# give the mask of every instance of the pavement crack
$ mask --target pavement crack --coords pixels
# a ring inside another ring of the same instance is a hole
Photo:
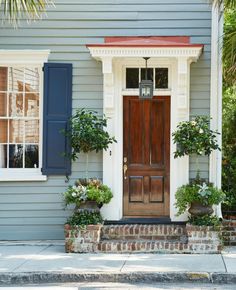
[[[122,271],[126,263],[130,257],[130,253],[128,257],[127,258],[127,260],[126,258],[122,266],[123,267],[121,267],[119,272],[123,272]]]
[[[12,272],[14,272],[24,265],[25,264],[31,260],[32,259],[26,259],[25,261],[13,269]],[[43,251],[47,249],[52,245],[49,245],[45,247],[46,248],[41,249],[35,253],[33,254],[39,254],[43,252]]]
[[[228,273],[225,261],[223,255],[221,253],[221,257],[224,265],[225,271],[227,273]]]

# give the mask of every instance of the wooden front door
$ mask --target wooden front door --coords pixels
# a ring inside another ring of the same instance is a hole
[[[123,116],[124,120],[123,127],[124,144],[123,153],[124,206],[124,217],[160,217],[169,216],[169,185],[170,163],[170,96],[165,96],[153,97],[153,100],[141,100],[135,96],[124,96],[123,109]]]

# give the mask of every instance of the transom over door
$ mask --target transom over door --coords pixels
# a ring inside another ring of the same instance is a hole
[[[169,216],[169,184],[170,162],[170,96],[164,96],[154,97],[150,100],[141,100],[135,96],[124,96],[123,108],[124,128],[123,168],[124,192],[124,217],[152,217]]]

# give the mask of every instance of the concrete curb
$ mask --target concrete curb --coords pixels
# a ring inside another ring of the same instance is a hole
[[[110,272],[81,273],[71,272],[73,273],[65,272],[33,272],[13,273],[10,272],[6,273],[0,273],[0,286],[9,285],[24,285],[29,284],[52,283],[80,282],[138,282],[142,283],[157,282],[169,282],[167,283],[186,282],[210,283],[217,284],[231,284],[236,283],[236,274],[218,273],[196,272],[134,272],[130,273]]]

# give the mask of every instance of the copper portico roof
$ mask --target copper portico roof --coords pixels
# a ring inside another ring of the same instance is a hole
[[[195,47],[202,48],[205,46],[202,44],[194,44],[190,42],[190,37],[186,36],[142,36],[138,37],[105,37],[105,42],[103,43],[92,44],[88,44],[87,47],[174,47]]]

